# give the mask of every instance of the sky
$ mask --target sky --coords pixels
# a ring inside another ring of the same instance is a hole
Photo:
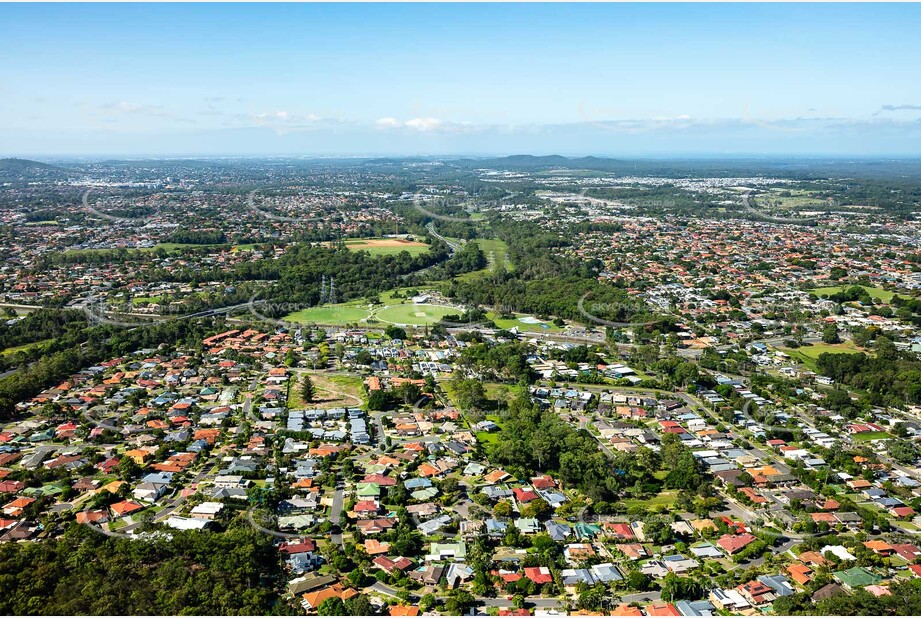
[[[500,155],[521,153],[613,156],[764,155],[921,156],[921,5],[913,4],[273,4],[1,4],[0,9],[0,156],[347,155]]]

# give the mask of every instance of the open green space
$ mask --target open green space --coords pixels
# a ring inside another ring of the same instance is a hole
[[[896,293],[880,288],[864,286],[858,286],[865,290],[871,298],[882,300],[888,303]],[[834,286],[817,288],[809,291],[820,297],[835,294],[853,286],[847,285],[841,286]]]
[[[521,319],[531,317],[525,314],[516,314],[514,318],[509,319],[499,318],[495,312],[487,312],[487,318],[493,321],[499,328],[508,330],[512,328],[517,327],[519,331],[528,332],[558,332],[562,330],[551,322],[544,322],[533,324],[521,321]]]
[[[791,191],[784,189],[753,195],[753,205],[765,207],[785,209],[814,208],[820,209],[828,207],[828,203],[824,198],[811,195],[808,191],[798,190]],[[790,193],[790,195],[778,195],[782,191],[786,193]]]
[[[375,311],[374,317],[382,322],[415,326],[432,324],[436,323],[448,315],[457,314],[463,311],[453,307],[425,304],[409,304],[404,304],[387,306]]]
[[[348,302],[316,307],[309,307],[287,315],[283,319],[290,322],[338,325],[352,324],[370,318],[373,309],[376,318],[378,312],[385,312],[381,322],[382,328],[389,321],[412,325],[432,324],[445,315],[460,313],[460,309],[429,305],[420,306],[424,308],[409,311],[412,307],[421,307],[407,302],[406,297],[413,293],[420,293],[419,288],[401,288],[384,292],[379,295],[379,300],[382,304],[370,310],[366,299],[356,299]],[[437,318],[412,315],[416,313],[438,314]],[[407,319],[398,320],[393,317],[403,317]]]
[[[872,432],[867,432],[854,434],[850,437],[856,442],[866,442],[881,439],[889,439],[895,437],[892,435],[885,431],[874,431]]]
[[[33,348],[40,347],[52,341],[52,339],[43,340],[34,342],[12,347],[10,347],[0,351],[0,355],[5,356],[27,351]]]
[[[462,281],[468,281],[492,273],[505,271],[510,272],[514,270],[508,255],[508,246],[503,240],[478,238],[470,242],[476,242],[487,257],[489,263],[485,268],[475,271],[459,275],[455,278]]]
[[[385,239],[348,239],[344,241],[346,248],[352,251],[366,251],[375,257],[380,256],[397,255],[404,251],[413,256],[419,255],[429,251],[430,246],[422,242],[397,239]]]
[[[656,507],[663,506],[669,508],[673,506],[677,499],[677,490],[665,490],[653,497],[646,499],[626,499],[622,500],[623,504],[629,509],[633,507],[643,508],[644,507]]]
[[[224,244],[193,244],[165,242],[156,244],[152,247],[134,248],[128,248],[124,249],[127,253],[138,252],[154,252],[158,250],[163,250],[169,253],[179,252],[192,249],[205,248],[211,249],[228,247],[230,245]],[[106,248],[102,249],[93,249],[69,250],[64,253],[67,255],[89,255],[93,254],[106,255],[120,251],[116,248]]]
[[[796,349],[784,347],[778,348],[793,359],[801,363],[813,371],[817,370],[816,360],[822,353],[836,354],[866,352],[849,340],[838,344],[833,344],[817,343],[810,345],[806,345]]]
[[[345,303],[340,304],[306,308],[283,317],[285,321],[304,323],[311,323],[341,325],[358,322],[370,316],[365,303],[362,307],[355,303]]]

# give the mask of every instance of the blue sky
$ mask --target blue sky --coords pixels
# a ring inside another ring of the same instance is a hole
[[[517,152],[608,155],[741,154],[921,155],[921,5],[740,4],[552,5],[548,4],[356,5],[143,4],[53,5],[4,4],[0,6],[0,155],[75,154],[261,154],[509,154]]]

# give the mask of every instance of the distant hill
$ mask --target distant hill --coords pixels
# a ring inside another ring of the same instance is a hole
[[[43,170],[53,170],[60,169],[53,165],[32,160],[13,158],[0,159],[0,171],[16,173],[25,173],[30,171]]]
[[[61,177],[67,174],[67,170],[53,165],[33,160],[14,158],[0,159],[0,180],[10,182],[29,180],[47,179]]]
[[[894,158],[882,159],[862,158],[848,159],[825,157],[739,157],[649,158],[621,159],[591,156],[569,158],[561,155],[534,156],[530,155],[513,155],[504,157],[445,159],[445,162],[466,169],[484,169],[530,171],[554,169],[584,170],[625,175],[650,175],[670,178],[763,176],[808,179],[835,177],[921,177],[921,158]]]

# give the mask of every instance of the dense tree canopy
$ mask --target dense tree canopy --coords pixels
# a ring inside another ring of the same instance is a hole
[[[269,538],[247,527],[235,528],[225,532],[170,532],[169,537],[141,541],[105,537],[75,523],[62,538],[41,543],[5,544],[0,547],[0,614],[103,615],[221,615],[286,613],[287,605],[280,602],[276,589],[283,573],[279,557]]]

